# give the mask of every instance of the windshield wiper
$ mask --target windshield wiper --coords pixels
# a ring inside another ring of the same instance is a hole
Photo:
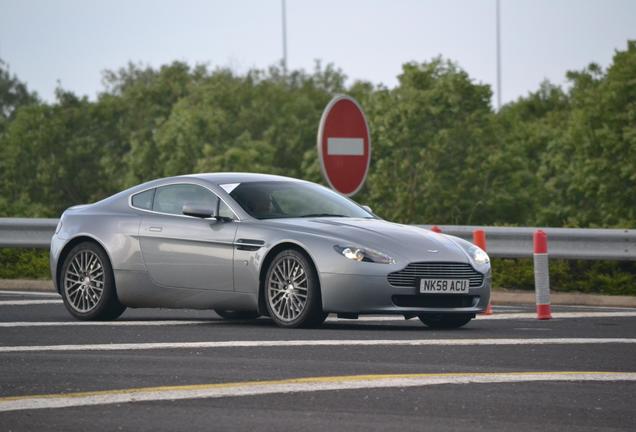
[[[322,213],[316,213],[314,214],[307,214],[299,216],[297,216],[303,218],[310,217],[350,217],[345,215],[340,214]]]

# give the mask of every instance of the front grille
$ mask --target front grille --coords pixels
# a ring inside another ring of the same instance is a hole
[[[484,275],[475,270],[470,264],[462,263],[426,262],[415,262],[407,265],[404,269],[391,273],[387,277],[388,281],[391,285],[399,287],[416,287],[417,280],[422,278],[429,279],[469,279],[469,287],[480,287],[483,282]]]
[[[475,300],[480,296],[448,294],[427,294],[425,295],[396,295],[392,296],[392,300],[395,305],[401,307],[434,308],[453,308],[472,307],[476,303]]]

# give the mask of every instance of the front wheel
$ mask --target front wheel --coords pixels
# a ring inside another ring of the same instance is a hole
[[[471,321],[474,315],[466,314],[424,314],[418,316],[421,322],[428,327],[435,329],[453,329],[462,327]]]
[[[322,310],[319,284],[317,275],[313,265],[305,255],[296,249],[288,249],[282,251],[272,260],[266,275],[264,288],[267,308],[270,315],[277,325],[288,328],[305,327],[312,327],[320,325],[325,319],[327,315]]]
[[[82,320],[110,320],[119,317],[124,311],[126,307],[119,303],[116,293],[114,277],[109,259],[104,250],[94,242],[82,242],[74,247],[65,258],[60,277],[60,287],[64,303],[68,311],[76,318]]]

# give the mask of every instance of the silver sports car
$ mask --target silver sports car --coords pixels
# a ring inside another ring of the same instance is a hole
[[[117,318],[127,308],[153,307],[213,309],[224,318],[248,318],[266,315],[283,328],[321,325],[329,312],[344,318],[357,318],[359,314],[395,314],[410,318],[418,317],[427,326],[437,328],[461,327],[486,308],[489,301],[491,277],[489,257],[484,251],[462,239],[380,219],[367,208],[324,187],[310,182],[280,176],[240,173],[192,174],[156,180],[136,186],[93,204],[71,207],[63,213],[51,242],[50,262],[53,279],[69,312],[80,320],[105,320]]]

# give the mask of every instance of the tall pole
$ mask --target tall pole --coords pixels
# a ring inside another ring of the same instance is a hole
[[[287,69],[287,42],[286,19],[286,0],[282,0],[282,34],[283,56],[283,71],[286,75]]]
[[[500,18],[500,0],[496,0],[496,45],[497,79],[497,110],[499,111],[501,107],[502,94],[501,89],[501,41]]]

